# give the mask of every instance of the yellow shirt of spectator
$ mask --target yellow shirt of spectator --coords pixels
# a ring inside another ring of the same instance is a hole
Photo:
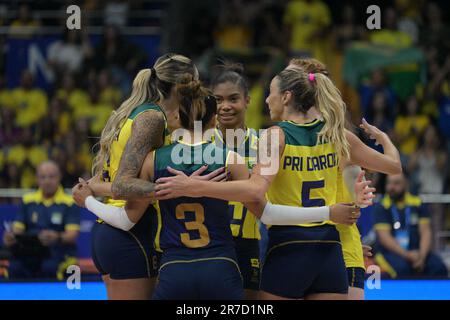
[[[46,151],[43,147],[37,146],[33,146],[30,148],[26,148],[21,145],[14,145],[9,151],[7,157],[7,162],[13,164],[20,166],[28,159],[32,165],[36,167],[42,162],[48,159],[48,155]]]
[[[56,94],[58,98],[66,101],[73,112],[77,110],[85,108],[89,103],[89,98],[87,94],[84,90],[79,89],[75,89],[70,92],[67,92],[69,91],[63,89],[59,89]]]
[[[16,125],[22,128],[27,127],[38,122],[47,112],[48,102],[47,96],[42,90],[38,89],[25,90],[22,88],[17,88],[12,90],[12,95],[14,106],[15,111],[16,109]]]
[[[290,42],[290,49],[293,51],[303,51],[308,52],[315,56],[317,55],[315,51],[318,49],[317,47],[324,39],[316,38],[311,38],[316,31],[331,24],[331,19],[329,10],[326,4],[319,0],[314,0],[310,2],[299,0],[293,0],[288,3],[284,17],[284,23],[292,27],[292,32]]]
[[[262,113],[262,107],[260,107],[264,105],[264,88],[261,84],[256,84],[249,90],[249,96],[251,97],[246,113],[246,126],[250,128],[254,128],[255,130],[259,130],[263,126],[264,122],[264,116]]]
[[[428,117],[424,115],[417,115],[412,117],[410,116],[401,116],[396,119],[395,126],[394,130],[399,137],[403,141],[400,145],[400,151],[406,155],[410,155],[417,149],[420,135],[424,132],[429,123]]]
[[[122,94],[120,90],[116,88],[112,87],[108,87],[101,91],[100,95],[100,99],[99,99],[101,104],[110,105],[117,107],[120,103]]]
[[[1,91],[0,89],[0,106],[3,107],[10,108],[14,108],[14,102],[13,98],[12,93],[10,90],[6,89],[2,89]]]
[[[216,32],[216,37],[218,45],[221,49],[228,50],[240,50],[248,48],[250,41],[250,37],[251,33],[247,26],[243,25],[236,25],[234,26],[227,26],[220,30]]]

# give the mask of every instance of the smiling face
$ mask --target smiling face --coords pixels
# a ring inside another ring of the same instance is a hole
[[[217,119],[220,124],[226,128],[235,129],[243,126],[245,122],[245,112],[249,101],[249,97],[245,95],[243,90],[237,85],[230,82],[223,82],[214,87],[213,93],[216,98],[217,104]]]
[[[270,91],[269,95],[266,99],[266,102],[269,108],[271,120],[275,121],[279,121],[282,120],[282,116],[284,109],[284,105],[283,101],[287,99],[282,98],[284,95],[280,92],[279,85],[279,81],[278,77],[274,77],[271,82],[270,87]]]

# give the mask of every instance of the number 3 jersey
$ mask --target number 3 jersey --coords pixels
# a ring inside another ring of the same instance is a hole
[[[267,198],[271,203],[285,205],[301,207],[315,207],[332,205],[336,203],[337,189],[338,165],[338,156],[333,145],[329,143],[317,144],[317,135],[324,126],[324,122],[319,120],[315,120],[309,123],[300,124],[290,121],[284,121],[277,124],[283,131],[285,136],[285,148],[281,158],[279,171],[275,179],[271,184],[267,194]],[[299,225],[308,227],[321,225],[327,223],[333,223],[330,221]]]
[[[205,197],[195,198],[181,197],[179,198],[159,201],[159,207],[161,214],[161,226],[159,238],[159,244],[164,253],[167,249],[176,248],[188,248],[195,249],[234,245],[230,225],[228,201]],[[166,170],[168,166],[190,175],[206,163],[209,167],[204,174],[209,173],[219,168],[226,166],[229,150],[218,148],[215,144],[208,142],[199,143],[193,145],[178,141],[171,145],[156,150],[154,161],[154,180],[173,175]]]

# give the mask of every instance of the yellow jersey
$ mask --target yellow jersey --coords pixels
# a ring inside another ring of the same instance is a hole
[[[231,219],[230,226],[232,231],[233,237],[249,239],[261,239],[258,220],[254,214],[248,211],[246,207],[242,203],[231,201],[229,204],[229,210]],[[245,138],[241,145],[232,150],[244,158],[248,168],[251,171],[257,160],[258,136],[256,130],[247,128]],[[221,131],[216,128],[214,137],[213,138],[216,145],[222,148],[225,148],[226,144],[223,139]]]
[[[302,207],[315,207],[332,205],[336,203],[337,180],[338,174],[339,157],[334,147],[331,143],[317,143],[317,137],[324,124],[322,120],[315,120],[309,123],[300,124],[290,121],[284,121],[277,124],[283,131],[285,136],[285,148],[280,161],[280,168],[266,195],[267,199],[274,204]],[[329,221],[315,223],[301,224],[298,226],[307,227],[319,226],[325,224],[335,224]]]
[[[114,181],[118,170],[121,158],[128,140],[130,138],[132,130],[132,125],[135,118],[142,113],[149,110],[155,110],[163,113],[165,120],[164,141],[164,145],[168,145],[170,141],[170,136],[167,127],[167,120],[165,115],[161,108],[158,105],[150,103],[146,103],[136,107],[125,122],[111,146],[109,156],[103,166],[103,170],[102,177],[103,181],[108,182]],[[109,198],[105,203],[120,207],[124,206],[126,202],[125,200],[116,200]]]
[[[343,252],[344,261],[347,268],[355,268],[357,267],[365,269],[364,259],[362,246],[361,237],[359,230],[356,224],[350,226],[339,224],[337,224],[336,227],[339,233],[340,238]],[[338,203],[349,203],[353,202],[353,200],[344,181],[341,170],[339,170],[338,177],[337,200]]]

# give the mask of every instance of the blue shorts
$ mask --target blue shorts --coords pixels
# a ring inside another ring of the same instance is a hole
[[[338,232],[333,225],[322,225],[315,227],[281,226],[274,226],[269,229],[269,244],[262,270],[261,281],[261,290],[281,297],[299,299],[311,294],[322,293],[333,293],[346,294],[348,290],[347,274],[343,258]]]
[[[258,239],[254,239],[234,238],[236,248],[236,252],[237,260],[243,279],[244,289],[255,290],[259,291],[260,281],[260,252],[259,241]]]
[[[235,251],[233,247],[217,247],[202,249],[176,248],[164,250],[161,260],[161,265],[153,297],[156,300],[239,300],[243,299],[244,295],[242,279],[235,257]]]
[[[365,277],[365,271],[363,268],[359,267],[348,267],[347,270],[348,281],[349,287],[353,287],[357,288],[364,289]]]
[[[159,258],[160,254],[154,249],[154,240],[157,228],[157,224],[156,215],[152,208],[146,212],[135,226],[130,231],[124,231],[113,227],[105,223],[96,223],[92,230],[92,257],[96,267],[102,275],[108,274],[110,278],[119,280],[124,279],[153,278],[157,276],[157,272],[159,265]]]

